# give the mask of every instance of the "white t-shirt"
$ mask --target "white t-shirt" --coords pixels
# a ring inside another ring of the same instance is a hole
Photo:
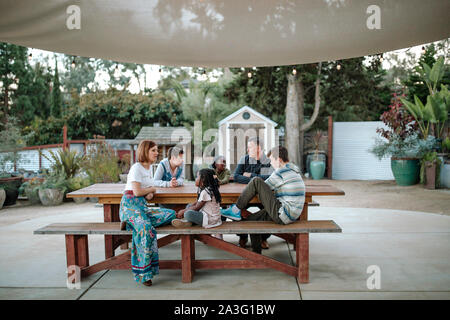
[[[126,185],[125,190],[132,190],[132,182],[137,182],[141,183],[141,188],[147,188],[153,186],[153,177],[151,167],[147,170],[138,162],[134,164],[131,167],[127,176],[127,181]]]
[[[202,227],[206,228],[210,228],[218,226],[222,224],[221,217],[220,209],[220,205],[216,201],[214,195],[210,196],[206,190],[202,190],[199,196],[198,201],[206,201],[205,205],[199,210],[203,215],[203,220]]]

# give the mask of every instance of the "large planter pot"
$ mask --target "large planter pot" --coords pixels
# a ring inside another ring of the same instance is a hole
[[[441,168],[441,187],[446,188],[450,188],[450,163],[444,163]]]
[[[5,190],[0,188],[0,209],[2,208],[6,198],[6,194]]]
[[[39,196],[41,203],[45,206],[54,206],[59,205],[63,202],[64,192],[58,189],[40,189],[39,192]]]
[[[310,167],[310,163],[313,161],[317,160],[321,161],[326,162],[326,155],[324,151],[319,151],[316,157],[315,151],[310,151],[307,153],[306,160],[306,170],[309,174],[311,177]]]
[[[424,187],[427,189],[436,189],[436,178],[437,178],[436,174],[437,164],[436,162],[432,162],[426,161],[425,164],[425,180]]]
[[[402,186],[408,186],[416,184],[419,182],[420,166],[420,162],[418,159],[404,158],[391,158],[391,168],[396,181],[397,185]]]
[[[25,188],[24,191],[26,196],[32,205],[33,204],[39,204],[40,202],[38,190],[37,188]]]
[[[319,180],[323,178],[325,170],[325,162],[323,161],[311,161],[310,164],[310,171],[311,177],[315,180]]]
[[[19,187],[21,186],[23,179],[23,177],[9,177],[7,178],[0,178],[0,188],[4,189],[6,193],[6,198],[4,204],[4,206],[14,205],[16,203],[19,193]]]
[[[83,203],[87,201],[87,197],[74,197],[73,200],[75,203],[79,204]]]

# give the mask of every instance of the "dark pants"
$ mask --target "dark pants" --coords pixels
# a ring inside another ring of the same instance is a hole
[[[268,185],[260,177],[256,177],[251,180],[237,200],[236,206],[241,210],[247,208],[252,198],[257,195],[262,205],[262,209],[254,214],[250,214],[245,220],[254,221],[273,221],[279,224],[283,224],[279,217],[279,210],[282,205],[276,198]],[[261,253],[261,242],[269,237],[271,234],[253,234],[250,235],[253,251]],[[240,235],[241,239],[249,236],[247,235]]]

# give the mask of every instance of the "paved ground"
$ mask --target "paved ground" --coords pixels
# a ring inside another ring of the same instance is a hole
[[[64,235],[32,235],[33,230],[55,222],[102,221],[102,208],[92,203],[76,204],[67,202],[61,206],[47,208],[40,206],[11,208],[0,210],[0,248],[2,255],[0,262],[0,299],[257,299],[293,299],[450,299],[450,218],[448,214],[450,195],[446,190],[432,191],[432,196],[441,199],[439,206],[432,207],[441,214],[414,211],[382,209],[383,203],[378,202],[371,208],[355,208],[351,202],[344,207],[336,205],[337,201],[357,197],[359,185],[352,189],[350,182],[328,181],[345,190],[347,195],[343,197],[321,197],[316,199],[322,206],[310,208],[310,219],[333,219],[343,230],[343,234],[310,234],[310,283],[298,286],[295,278],[274,270],[198,270],[191,284],[181,284],[181,270],[162,270],[154,280],[154,286],[149,288],[135,283],[129,270],[121,270],[100,272],[84,280],[80,290],[70,290],[66,288]],[[295,256],[292,246],[278,238],[272,236],[269,240],[271,248],[263,253],[284,262],[293,264]],[[94,263],[103,259],[103,236],[89,236],[90,260]],[[197,243],[196,256],[203,258],[236,258],[235,256]],[[180,259],[179,242],[160,249],[160,259]],[[368,289],[368,279],[373,274],[367,272],[370,265],[380,271],[380,289]],[[402,190],[397,193],[397,204],[409,205],[409,192]],[[418,208],[423,199],[423,193],[417,190],[419,195],[413,201]],[[237,244],[237,236],[229,235],[224,239]],[[385,201],[383,206],[389,206],[391,202]],[[388,187],[386,193],[394,193]]]

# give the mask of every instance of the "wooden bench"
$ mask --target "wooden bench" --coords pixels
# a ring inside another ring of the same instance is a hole
[[[156,228],[158,234],[164,234],[168,235],[158,239],[158,247],[160,248],[181,239],[181,260],[159,260],[160,269],[182,269],[182,282],[188,283],[192,281],[196,269],[258,269],[271,268],[296,277],[299,283],[307,283],[309,279],[309,247],[304,245],[303,237],[308,237],[310,233],[331,233],[342,232],[341,228],[332,220],[321,220],[300,221],[287,225],[279,225],[273,222],[257,222],[251,221],[225,222],[219,227],[208,229],[197,226],[186,228],[175,228],[170,225]],[[94,235],[116,236],[116,241],[131,241],[131,231],[120,230],[120,222],[104,222],[102,223],[64,223],[52,224],[33,232],[36,234],[65,234],[66,252],[68,271],[70,266],[76,266],[80,268],[82,278],[106,269],[131,269],[131,258],[130,251],[93,265],[89,265],[88,235]],[[295,244],[296,254],[296,266],[289,265],[211,236],[218,233],[225,234],[261,234],[268,233],[273,234]],[[195,240],[200,241],[208,245],[237,255],[245,259],[207,260],[197,260],[195,256]],[[72,278],[73,273],[67,276]]]

